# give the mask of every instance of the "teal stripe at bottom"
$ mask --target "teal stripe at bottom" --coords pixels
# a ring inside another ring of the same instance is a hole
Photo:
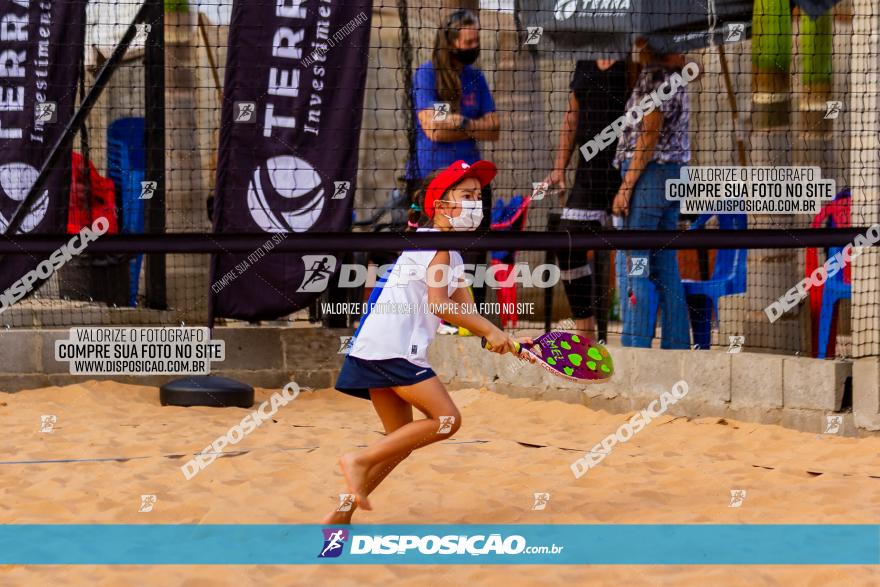
[[[328,527],[312,525],[143,525],[0,525],[0,564],[607,564],[670,565],[767,564],[880,565],[880,525],[357,525],[346,527]]]

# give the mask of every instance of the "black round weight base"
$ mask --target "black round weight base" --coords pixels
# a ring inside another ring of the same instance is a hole
[[[216,376],[191,376],[171,381],[160,387],[160,405],[184,406],[234,407],[251,408],[254,403],[254,388],[248,385],[228,378]]]

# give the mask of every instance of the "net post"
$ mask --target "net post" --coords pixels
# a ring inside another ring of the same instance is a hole
[[[146,21],[150,26],[145,45],[145,101],[144,105],[145,119],[145,178],[157,182],[153,197],[145,202],[145,233],[160,234],[165,232],[165,30],[164,4],[163,0],[145,0],[144,6]],[[145,274],[146,282],[146,306],[155,309],[167,309],[166,274],[166,257],[162,254],[148,254],[146,258]]]

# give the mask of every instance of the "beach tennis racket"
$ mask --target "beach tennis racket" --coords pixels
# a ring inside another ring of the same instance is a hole
[[[552,374],[569,380],[584,383],[604,383],[613,376],[614,370],[612,359],[608,350],[602,345],[576,334],[562,331],[550,331],[534,339],[534,345],[524,346],[517,343],[517,354],[529,353],[537,358],[536,363]],[[481,343],[484,348],[491,349],[491,346],[484,336]]]

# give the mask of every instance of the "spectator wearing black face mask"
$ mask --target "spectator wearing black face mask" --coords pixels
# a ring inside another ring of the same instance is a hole
[[[431,60],[421,65],[414,74],[412,96],[416,130],[416,156],[408,162],[407,177],[412,197],[426,176],[435,170],[449,167],[455,161],[462,160],[470,164],[481,159],[477,141],[496,141],[499,136],[499,122],[491,92],[481,71],[472,65],[477,60],[480,51],[478,18],[470,10],[459,10],[452,13],[438,31]],[[489,229],[492,203],[490,188],[485,187],[482,194],[483,221],[479,229]],[[486,258],[486,253],[467,253],[463,251],[465,263],[484,263]],[[483,288],[473,288],[476,303],[484,302],[485,296]]]

